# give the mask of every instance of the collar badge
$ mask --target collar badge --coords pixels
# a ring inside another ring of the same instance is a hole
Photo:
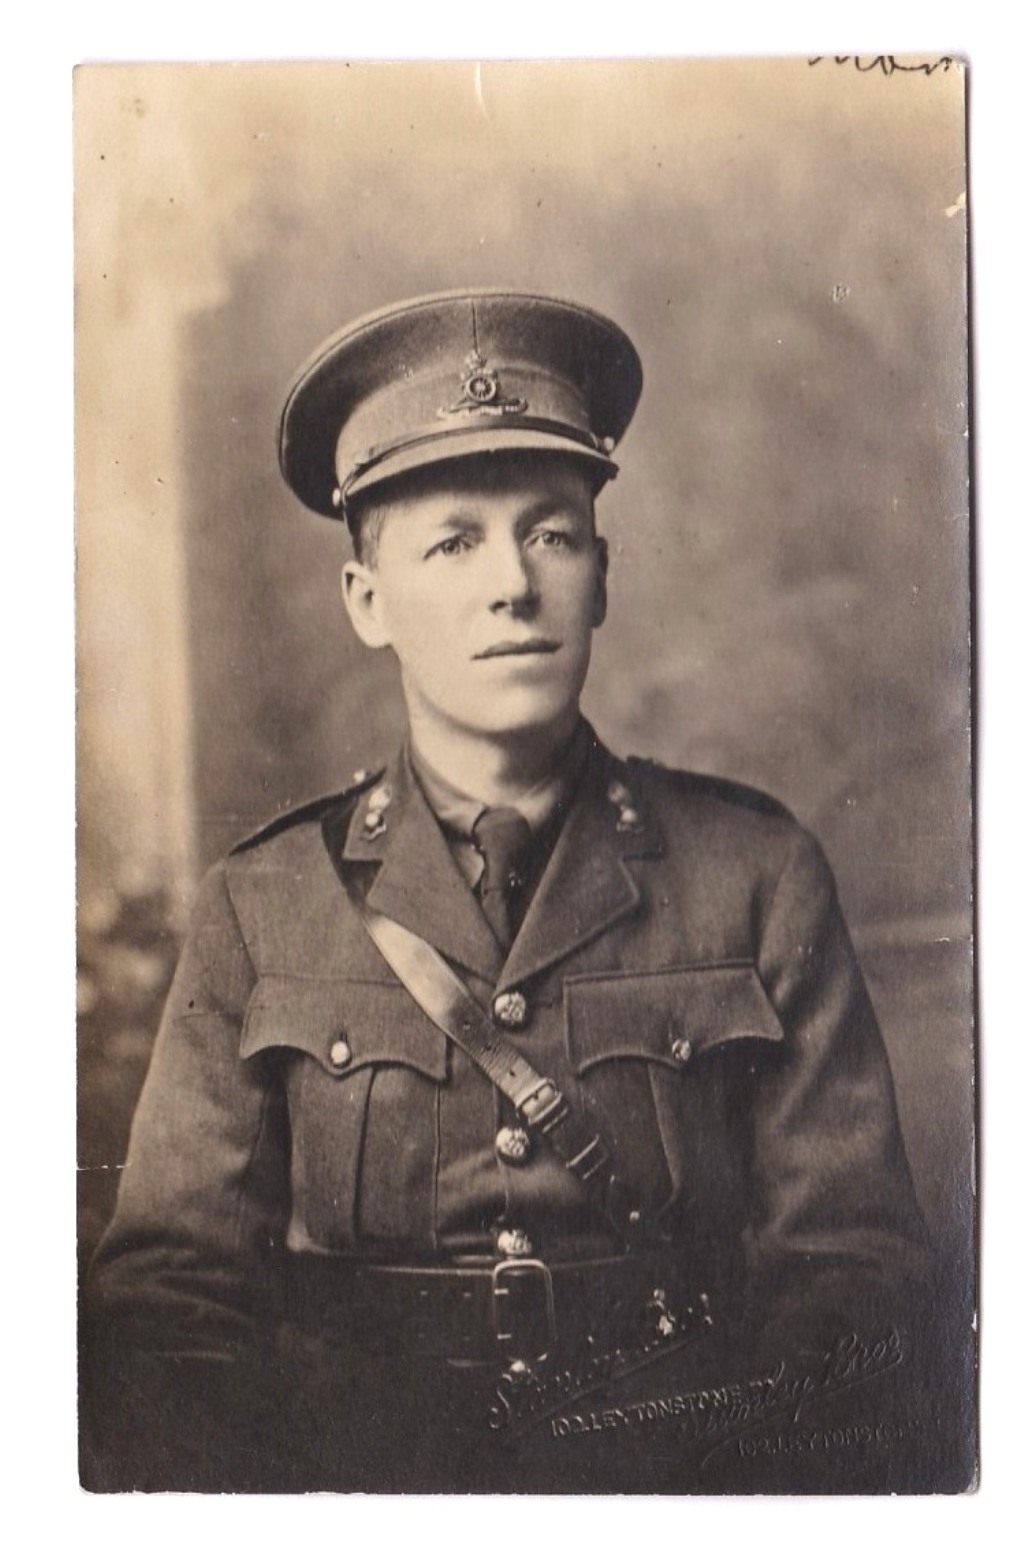
[[[385,832],[387,827],[386,813],[393,799],[392,792],[388,785],[379,785],[372,790],[367,799],[367,808],[363,822],[363,837],[367,840],[373,840]]]
[[[640,832],[644,827],[644,821],[634,802],[632,794],[628,788],[621,780],[615,779],[609,785],[607,793],[608,799],[618,811],[616,826],[617,832],[630,833]]]

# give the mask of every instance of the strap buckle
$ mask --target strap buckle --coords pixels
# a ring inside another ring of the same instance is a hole
[[[511,1259],[497,1264],[492,1271],[492,1302],[495,1337],[505,1357],[533,1362],[543,1360],[555,1344],[557,1333],[552,1275],[546,1264],[536,1259]]]
[[[564,1096],[552,1079],[546,1078],[534,1083],[531,1079],[527,1092],[516,1096],[513,1103],[530,1127],[544,1133],[549,1132],[568,1116],[569,1108]]]

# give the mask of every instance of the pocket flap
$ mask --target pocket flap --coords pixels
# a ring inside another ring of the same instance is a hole
[[[617,1058],[660,1062],[676,1070],[685,1069],[693,1059],[721,1044],[742,1040],[781,1042],[784,1032],[754,967],[746,963],[574,977],[565,982],[569,1052],[578,1073],[583,1074],[595,1064]]]
[[[404,1065],[440,1082],[447,1078],[447,1039],[415,1005],[401,985],[356,981],[301,979],[285,975],[267,975],[258,980],[246,1011],[240,1049],[243,1059],[272,1048],[298,1049],[317,1060],[330,1073],[341,1076],[370,1065]]]

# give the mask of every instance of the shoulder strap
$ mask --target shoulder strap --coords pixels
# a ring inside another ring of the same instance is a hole
[[[539,1132],[565,1166],[579,1180],[608,1223],[629,1248],[651,1243],[650,1221],[643,1208],[614,1173],[608,1148],[581,1110],[573,1111],[554,1081],[539,1074],[491,1020],[436,949],[423,938],[363,904],[356,905],[369,936],[417,1005],[486,1075],[530,1128]]]
[[[339,807],[352,800],[377,782],[386,771],[382,768],[372,772],[359,772],[360,777],[350,786],[342,791],[317,797],[288,809],[237,842],[230,848],[229,855],[241,854],[256,846],[262,845],[279,834],[296,825],[320,819],[331,809]]]

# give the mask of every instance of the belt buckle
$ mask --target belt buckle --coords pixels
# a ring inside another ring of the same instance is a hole
[[[492,1300],[495,1337],[507,1358],[534,1362],[544,1360],[554,1344],[557,1334],[552,1275],[546,1264],[536,1259],[510,1259],[497,1264],[492,1271]]]

